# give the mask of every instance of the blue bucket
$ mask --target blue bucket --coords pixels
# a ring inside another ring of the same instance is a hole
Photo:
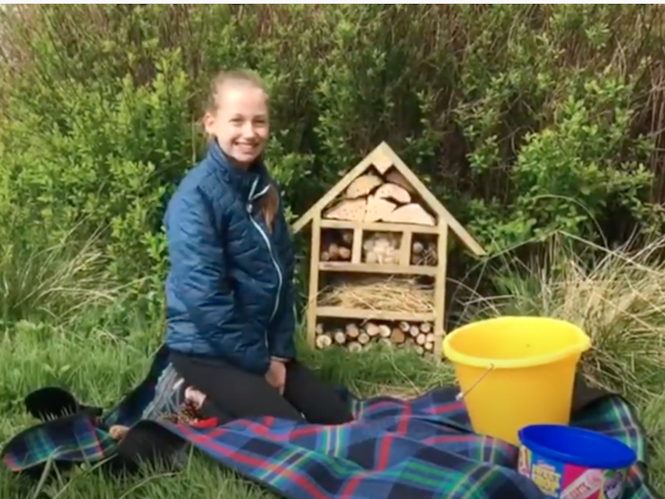
[[[593,431],[574,427],[558,425],[531,425],[521,429],[518,433],[521,444],[518,465],[519,472],[533,481],[545,496],[558,499],[622,499],[626,477],[630,468],[637,460],[637,455],[632,449],[620,441]]]

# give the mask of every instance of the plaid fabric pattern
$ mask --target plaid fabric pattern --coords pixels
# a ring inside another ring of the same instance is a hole
[[[341,426],[318,426],[275,419],[270,417],[240,420],[214,428],[204,429],[181,425],[140,421],[137,426],[148,425],[170,437],[177,435],[223,465],[289,499],[334,499],[350,497],[357,499],[546,499],[531,481],[516,472],[518,449],[504,442],[472,433],[463,402],[455,401],[456,389],[443,387],[410,401],[381,397],[364,400],[350,399],[357,421]],[[132,424],[139,421],[144,410],[155,396],[155,383],[164,367],[158,356],[148,379],[98,423],[88,415],[80,414],[31,428],[14,438],[3,450],[4,463],[16,472],[42,462],[49,457],[65,461],[94,461],[107,457],[116,451],[105,430],[110,423]],[[644,432],[630,406],[620,397],[607,397],[578,414],[573,423],[620,439],[637,452],[641,462],[646,461],[646,441]],[[630,471],[624,499],[660,499],[659,495],[648,485],[645,466],[639,463]]]
[[[80,414],[41,424],[28,429],[15,436],[3,449],[3,459],[6,465],[13,471],[21,471],[36,467],[40,467],[50,460],[60,463],[94,463],[112,455],[116,448],[116,443],[107,432],[97,427],[93,418],[84,414]]]

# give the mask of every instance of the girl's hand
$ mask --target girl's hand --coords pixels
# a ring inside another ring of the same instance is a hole
[[[272,359],[269,370],[265,376],[266,380],[269,384],[277,389],[282,396],[283,396],[286,379],[286,367],[283,361],[276,360]]]

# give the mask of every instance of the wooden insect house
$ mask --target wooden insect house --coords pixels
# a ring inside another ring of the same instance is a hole
[[[311,241],[308,301],[306,321],[308,343],[320,349],[334,344],[343,345],[351,351],[358,351],[380,342],[396,346],[413,348],[422,355],[431,354],[440,360],[444,325],[445,288],[448,234],[451,229],[476,256],[484,255],[484,250],[434,196],[386,143],[382,142],[293,224],[294,235],[311,223]]]

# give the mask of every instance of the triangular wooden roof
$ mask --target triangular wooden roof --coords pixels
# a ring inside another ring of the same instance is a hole
[[[414,188],[431,209],[440,219],[445,220],[450,228],[475,255],[480,256],[487,254],[478,243],[440,202],[436,198],[386,142],[382,142],[361,161],[324,195],[302,216],[292,225],[293,232],[297,233],[310,223],[316,213],[321,211],[349,186],[353,181],[373,165],[381,174],[385,173],[390,167],[394,166]]]

